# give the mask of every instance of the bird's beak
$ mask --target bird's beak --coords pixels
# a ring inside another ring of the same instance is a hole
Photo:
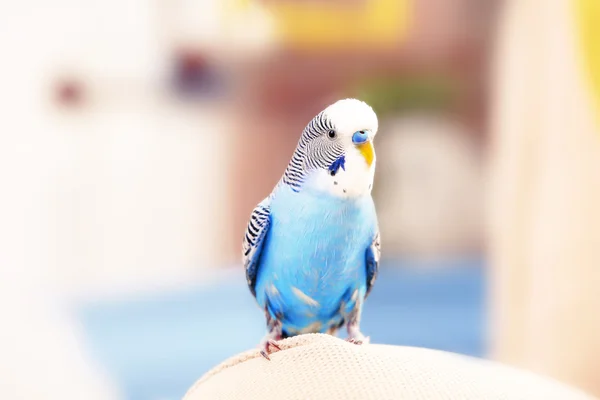
[[[362,130],[363,131],[358,131],[353,134],[352,140],[354,144],[360,152],[364,158],[369,168],[372,164],[374,159],[374,148],[372,142],[372,135],[370,131]]]

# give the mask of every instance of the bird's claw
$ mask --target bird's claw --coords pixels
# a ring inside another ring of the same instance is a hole
[[[270,361],[271,360],[269,356],[270,353],[274,353],[274,352],[282,350],[280,346],[272,339],[267,339],[264,343],[261,347],[262,347],[260,354],[265,358]],[[277,350],[271,352],[270,348],[271,346]]]
[[[369,343],[370,339],[369,337],[358,338],[354,337],[351,337],[346,339],[347,342],[358,345],[367,344]]]
[[[354,344],[359,345],[363,344],[363,341],[358,339],[353,338],[349,338],[345,340],[348,342]]]

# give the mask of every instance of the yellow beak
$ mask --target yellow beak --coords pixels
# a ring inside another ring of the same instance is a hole
[[[371,140],[366,141],[366,142],[356,145],[366,162],[369,167],[372,165],[374,158],[375,154],[374,152],[374,148]]]

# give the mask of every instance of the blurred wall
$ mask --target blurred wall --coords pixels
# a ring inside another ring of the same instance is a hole
[[[228,189],[230,133],[226,102],[205,98],[183,99],[170,82],[175,51],[184,40],[184,35],[170,30],[166,3],[138,1],[124,3],[116,1],[82,3],[66,0],[51,3],[3,4],[0,8],[4,65],[0,77],[3,89],[0,99],[3,109],[0,152],[3,181],[3,212],[16,213],[27,253],[15,267],[33,273],[44,282],[72,292],[85,293],[139,289],[196,279],[210,266],[228,260],[223,239],[228,237]],[[1,224],[3,236],[12,236],[13,225]],[[201,31],[198,36],[214,39],[214,33]],[[203,49],[196,36],[197,48]]]
[[[386,257],[400,257],[404,256],[423,257],[439,256],[448,257],[478,254],[483,250],[483,165],[478,146],[474,143],[472,130],[452,117],[429,113],[424,113],[385,119],[380,127],[384,134],[377,139],[379,159],[377,185],[373,191],[377,202],[381,233],[386,246]]]
[[[492,150],[491,232],[490,253],[492,268],[491,278],[492,342],[495,357],[533,369],[600,394],[600,296],[597,291],[600,285],[600,112],[595,99],[589,55],[581,52],[581,32],[591,32],[580,28],[574,13],[575,2],[564,0],[510,1],[504,11],[499,34],[495,86],[494,140]],[[600,23],[600,11],[595,16],[595,24]],[[599,43],[600,36],[586,38]]]

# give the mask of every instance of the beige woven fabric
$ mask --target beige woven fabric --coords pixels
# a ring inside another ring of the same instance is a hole
[[[280,342],[283,350],[271,355],[271,362],[262,358],[256,350],[245,352],[224,362],[203,376],[187,393],[184,400],[306,400],[366,399],[457,400],[525,400],[594,400],[591,396],[552,380],[499,364],[450,353],[426,349],[373,344],[365,345],[355,345],[331,336],[319,334],[311,334],[290,338]]]

